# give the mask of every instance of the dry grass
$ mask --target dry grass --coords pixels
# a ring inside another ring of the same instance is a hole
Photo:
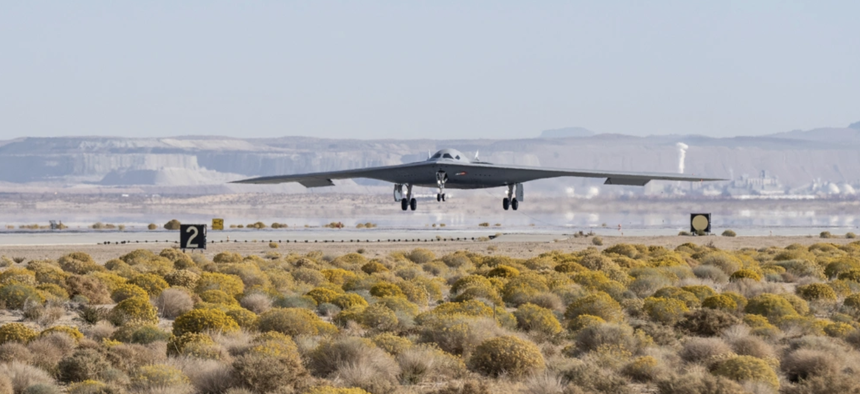
[[[258,314],[261,314],[269,310],[273,306],[273,301],[271,297],[265,294],[259,293],[252,293],[244,297],[243,297],[240,303],[242,307],[251,311]]]
[[[171,288],[163,290],[156,300],[155,305],[163,317],[169,319],[174,319],[182,314],[191,310],[195,304],[192,299],[187,290],[179,288]]]
[[[39,384],[52,385],[56,384],[52,376],[45,371],[36,367],[16,362],[0,364],[0,376],[6,376],[11,382],[13,390],[17,393],[23,393],[25,389],[31,386]]]

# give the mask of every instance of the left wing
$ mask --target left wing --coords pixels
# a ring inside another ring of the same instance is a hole
[[[409,183],[415,173],[425,167],[431,167],[435,164],[431,162],[417,162],[405,164],[336,171],[311,173],[288,175],[262,177],[235,181],[230,183],[249,184],[273,184],[294,182],[299,183],[306,187],[315,187],[334,186],[333,179],[343,179],[364,178],[380,180],[395,183]]]

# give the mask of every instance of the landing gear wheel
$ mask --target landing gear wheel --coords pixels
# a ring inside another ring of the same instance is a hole
[[[404,198],[402,199],[401,200],[401,208],[404,212],[405,211],[408,209],[409,204],[409,200],[408,200]]]
[[[442,200],[442,194],[438,194],[437,192],[437,201],[441,202]]]
[[[515,198],[511,200],[511,207],[515,212],[518,208],[518,200]]]
[[[446,201],[446,196],[443,192],[441,195],[441,199],[443,202]]]
[[[504,210],[508,210],[509,209],[510,201],[508,198],[504,198],[502,204]]]
[[[411,210],[414,211],[416,210],[417,206],[417,200],[414,198],[412,198],[409,204]]]

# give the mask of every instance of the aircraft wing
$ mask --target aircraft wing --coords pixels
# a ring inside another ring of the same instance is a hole
[[[487,176],[497,178],[505,184],[521,183],[534,180],[550,178],[565,177],[606,178],[605,184],[620,185],[643,186],[653,180],[698,182],[703,181],[722,181],[726,179],[708,178],[685,174],[646,172],[628,172],[561,169],[508,165],[501,165],[486,163],[470,163],[466,166]]]
[[[425,166],[432,166],[432,163],[424,162],[417,162],[406,164],[364,168],[358,169],[324,172],[262,177],[248,179],[231,182],[241,184],[273,184],[294,182],[299,183],[306,187],[315,187],[334,186],[333,179],[344,179],[363,178],[374,179],[392,182],[397,182],[408,183],[410,174],[415,170]],[[405,179],[400,182],[400,178]]]

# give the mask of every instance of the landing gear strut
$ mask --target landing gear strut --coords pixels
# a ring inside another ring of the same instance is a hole
[[[445,192],[444,188],[446,183],[448,179],[447,175],[445,171],[439,170],[436,174],[437,183],[438,189],[437,197],[437,201],[442,202],[446,200]]]

